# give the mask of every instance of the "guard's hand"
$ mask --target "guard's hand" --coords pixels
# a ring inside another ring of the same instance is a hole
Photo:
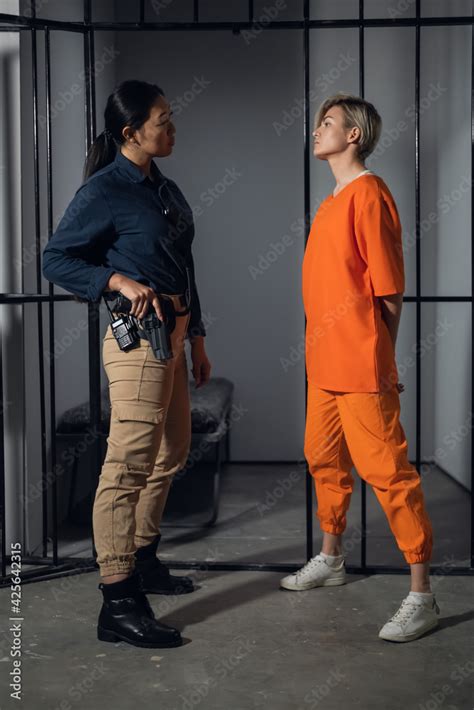
[[[130,314],[142,319],[147,313],[149,308],[149,304],[152,305],[159,319],[163,322],[164,318],[162,314],[158,297],[153,289],[130,278],[123,276],[123,281],[120,282],[119,292],[129,299],[132,303]]]
[[[191,357],[193,366],[191,371],[195,381],[195,387],[198,388],[204,385],[209,381],[211,368],[211,364],[206,354],[203,344],[193,344],[191,347]]]

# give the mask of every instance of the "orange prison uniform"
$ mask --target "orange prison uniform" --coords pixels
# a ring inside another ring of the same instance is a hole
[[[354,480],[351,471],[353,464],[364,480],[371,485],[385,513],[398,545],[408,563],[430,560],[433,542],[431,523],[425,509],[420,479],[415,467],[409,463],[405,433],[399,419],[400,407],[395,353],[388,329],[383,319],[379,297],[405,291],[405,282],[400,220],[394,200],[384,181],[377,175],[366,173],[354,179],[334,196],[330,194],[319,207],[311,228],[303,262],[303,299],[307,323],[305,347],[308,388],[307,414],[304,446],[310,472],[314,479],[318,504],[317,515],[322,530],[335,534],[344,532]]]

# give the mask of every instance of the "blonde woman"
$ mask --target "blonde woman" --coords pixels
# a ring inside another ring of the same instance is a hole
[[[381,119],[373,104],[357,96],[338,94],[327,99],[320,107],[313,132],[315,157],[328,162],[336,182],[334,189],[320,205],[313,222],[303,262],[303,299],[307,319],[306,358],[308,385],[307,423],[305,434],[305,455],[314,481],[318,505],[317,514],[323,534],[322,550],[299,570],[281,580],[282,589],[297,590],[345,584],[345,571],[342,538],[354,483],[351,469],[354,464],[358,473],[372,488],[388,520],[391,530],[411,572],[411,588],[398,610],[378,633],[381,639],[402,642],[414,640],[438,624],[439,607],[430,588],[429,567],[433,543],[432,526],[425,507],[420,476],[408,459],[407,441],[401,423],[399,394],[405,387],[399,382],[395,358],[395,347],[405,287],[401,227],[394,199],[383,179],[365,167],[365,161],[374,149],[381,133]]]

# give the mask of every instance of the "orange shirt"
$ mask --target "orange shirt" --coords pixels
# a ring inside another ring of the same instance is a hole
[[[385,391],[398,381],[394,350],[388,329],[382,318],[379,296],[400,293],[405,290],[405,282],[400,219],[394,200],[384,181],[377,175],[367,173],[355,178],[334,196],[330,194],[321,204],[313,221],[303,261],[302,285],[304,306],[307,322],[305,349],[308,380],[320,388],[348,392],[370,392]]]

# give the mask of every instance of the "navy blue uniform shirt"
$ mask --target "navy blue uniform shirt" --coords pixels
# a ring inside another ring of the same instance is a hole
[[[191,313],[188,331],[189,335],[207,335],[202,320],[200,303],[195,281],[194,268],[191,246],[194,236],[194,226],[192,210],[175,182],[164,176],[152,160],[150,169],[153,181],[118,149],[113,161],[89,177],[78,189],[43,252],[43,274],[45,278],[86,301],[98,302],[103,295],[108,300],[118,295],[116,291],[104,291],[112,274],[116,272],[151,287],[157,293],[177,294],[184,293],[187,287],[187,266],[190,277]]]

